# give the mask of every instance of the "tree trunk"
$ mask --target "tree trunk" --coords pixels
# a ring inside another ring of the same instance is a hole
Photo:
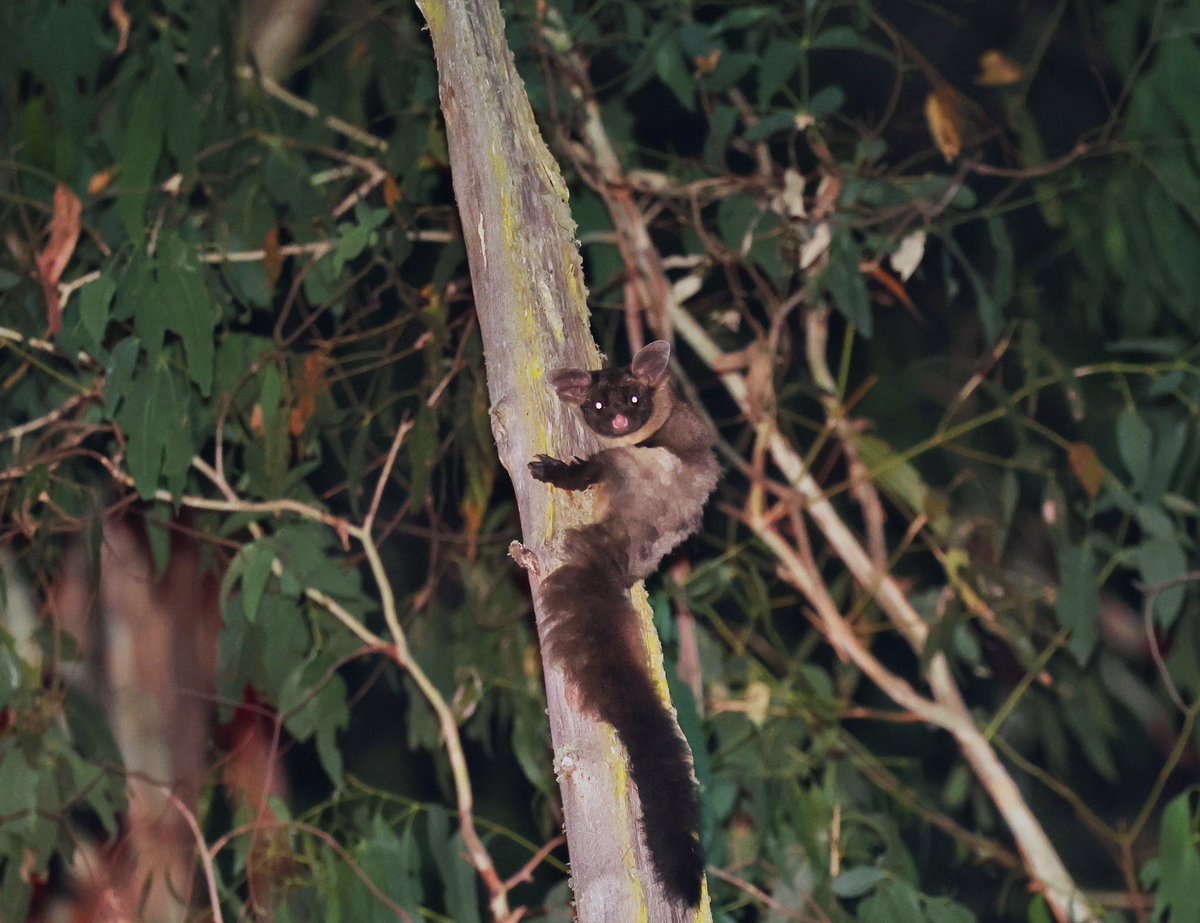
[[[501,462],[513,480],[527,552],[519,556],[531,574],[539,632],[545,631],[537,587],[554,566],[553,552],[563,531],[592,517],[590,498],[556,494],[530,477],[525,464],[538,452],[565,457],[595,451],[577,418],[567,411],[544,380],[545,371],[560,366],[599,367],[598,354],[588,328],[586,294],[565,182],[539,131],[504,36],[504,23],[496,0],[419,0],[434,44],[455,189],[471,270],[474,293],[485,353],[493,429]],[[547,663],[545,674],[555,766],[561,786],[578,916],[581,921],[681,920],[711,917],[706,905],[691,914],[669,902],[653,874],[636,823],[639,809],[620,747],[611,728],[578,710],[560,672]],[[648,641],[647,665],[657,645],[644,601],[640,607]]]

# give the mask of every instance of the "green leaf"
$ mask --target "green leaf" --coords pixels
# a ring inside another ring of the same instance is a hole
[[[162,150],[163,112],[159,94],[153,83],[147,82],[135,90],[129,120],[124,131],[120,159],[120,182],[117,209],[129,237],[135,241],[141,238],[145,228],[145,208],[150,194],[156,166]]]
[[[719,58],[716,70],[711,74],[702,78],[703,85],[710,93],[724,93],[734,86],[752,70],[760,66],[760,59],[758,55],[744,52],[733,52],[725,51]]]
[[[203,269],[195,250],[175,234],[162,234],[159,245],[158,290],[164,301],[166,327],[181,336],[186,357],[189,376],[205,397],[209,396],[213,379],[214,349],[213,339],[216,320],[214,308],[203,273]]]
[[[67,695],[64,702],[64,712],[71,741],[82,757],[115,771],[109,778],[111,788],[106,797],[112,798],[117,812],[123,810],[125,792],[119,773],[123,763],[121,753],[113,736],[105,713],[95,701],[80,694],[72,692]]]
[[[106,415],[111,418],[119,404],[130,388],[140,353],[140,340],[135,337],[128,337],[120,342],[112,351],[107,365],[104,391]]]
[[[457,923],[480,923],[476,900],[477,880],[465,858],[466,852],[460,833],[450,829],[449,814],[439,806],[431,806],[428,815],[428,825],[430,846],[438,874],[443,884],[447,915]]]
[[[4,864],[4,874],[0,889],[0,906],[5,907],[6,919],[19,920],[26,920],[27,918],[32,896],[32,887],[24,875],[22,862],[11,859]]]
[[[976,918],[973,912],[947,898],[937,898],[926,901],[925,913],[927,923],[975,923]]]
[[[845,103],[845,92],[838,85],[832,85],[823,88],[813,94],[809,102],[808,112],[816,119],[823,119],[838,111]]]
[[[333,271],[335,275],[340,275],[343,271],[346,264],[359,256],[372,241],[374,234],[372,230],[361,225],[353,225],[344,230],[339,239],[333,255]]]
[[[677,37],[671,36],[660,43],[655,51],[654,58],[655,72],[659,78],[672,92],[684,108],[692,112],[695,108],[695,88],[691,70],[686,61]]]
[[[290,704],[294,705],[298,700],[302,677],[296,677],[297,664],[305,662],[312,647],[312,638],[303,607],[295,601],[277,593],[267,593],[260,602],[257,621],[251,626],[239,612],[240,597],[234,596],[226,603],[227,617],[221,640],[221,671],[224,690],[240,698],[244,686],[249,683],[269,701],[279,705],[289,678],[292,683]]]
[[[170,562],[171,547],[172,539],[170,529],[155,521],[147,522],[146,534],[147,540],[150,549],[152,562],[154,566],[154,574],[159,577],[165,574]]]
[[[139,494],[145,499],[152,497],[159,486],[161,477],[165,476],[168,490],[175,494],[181,492],[194,449],[187,409],[186,389],[167,365],[166,356],[160,356],[147,373],[133,379],[116,419],[127,439],[126,463]]]
[[[271,575],[272,566],[275,560],[275,555],[269,546],[261,542],[255,542],[243,548],[239,553],[243,569],[242,578],[243,607],[247,620],[253,623]]]
[[[1142,486],[1143,497],[1149,502],[1158,502],[1172,486],[1172,478],[1179,464],[1193,428],[1192,420],[1181,419],[1175,422],[1159,427],[1156,436],[1154,450]]]
[[[197,117],[195,95],[179,77],[174,62],[171,58],[173,54],[171,42],[160,42],[156,78],[160,81],[165,121],[165,139],[166,147],[173,157],[177,168],[187,174],[195,170],[193,160],[198,150],[203,133],[204,120]]]
[[[252,389],[247,387],[242,390],[255,366],[261,363],[274,347],[268,338],[246,333],[235,333],[223,338],[220,347],[215,356],[215,388],[219,395],[233,397],[236,391],[248,410],[249,403],[248,398]]]
[[[764,107],[769,104],[774,96],[787,84],[800,60],[802,52],[797,40],[773,38],[763,53],[758,73],[759,93],[758,98],[759,106]]]
[[[317,588],[339,601],[358,606],[365,606],[367,602],[361,591],[361,578],[358,570],[348,564],[338,552],[334,532],[324,525],[312,522],[289,524],[278,529],[270,544],[286,570],[301,586]]]
[[[1036,894],[1030,904],[1029,911],[1029,919],[1030,923],[1055,923],[1055,917],[1050,911],[1049,907],[1043,895]]]
[[[1064,703],[1064,715],[1068,726],[1079,743],[1089,763],[1105,781],[1115,784],[1120,777],[1111,749],[1111,741],[1119,732],[1108,706],[1108,701],[1098,684],[1089,680],[1084,680],[1073,690]]]
[[[751,245],[751,229],[762,214],[756,201],[749,196],[735,195],[722,200],[718,206],[717,225],[722,241],[729,250],[741,254],[748,253]]]
[[[1135,557],[1140,575],[1147,592],[1163,587],[1171,582],[1185,576],[1189,570],[1189,558],[1177,538],[1173,536],[1161,536],[1142,543],[1135,551]],[[1163,589],[1155,597],[1153,615],[1156,622],[1165,632],[1173,627],[1183,608],[1186,587],[1182,584]]]
[[[1160,832],[1160,848],[1157,867],[1159,884],[1155,901],[1154,920],[1200,920],[1200,854],[1197,850],[1197,840],[1191,803],[1195,793],[1189,790],[1173,799],[1163,811]]]
[[[732,10],[721,18],[714,28],[716,32],[739,31],[746,30],[760,23],[766,22],[777,23],[780,18],[778,9],[771,4],[764,4],[738,8]]]
[[[1068,646],[1080,662],[1090,659],[1098,637],[1097,624],[1100,606],[1100,599],[1093,553],[1088,544],[1073,545],[1063,542],[1058,545],[1058,565],[1060,580],[1057,594],[1056,613],[1059,624],[1072,633]]]
[[[402,833],[398,835],[394,825],[375,813],[367,830],[358,863],[362,872],[382,893],[405,909],[413,921],[421,918],[420,906],[423,898],[421,857],[411,823],[405,823]],[[350,870],[340,858],[334,858],[346,880],[337,888],[337,899],[348,923],[390,923],[398,917]]]
[[[874,891],[877,885],[886,878],[886,873],[881,869],[871,866],[859,866],[845,870],[834,879],[831,885],[834,895],[844,899],[853,899],[861,897]]]
[[[29,762],[23,752],[16,747],[14,739],[10,737],[4,747],[0,747],[0,817],[6,817],[6,826],[10,825],[14,830],[27,829],[32,822],[33,813],[37,806],[37,785],[40,774]],[[25,813],[22,818],[13,816]]]
[[[980,274],[966,257],[957,242],[951,234],[946,234],[941,238],[946,247],[946,253],[956,261],[967,278],[976,300],[976,306],[988,344],[994,343],[999,335],[1003,318],[1000,304],[996,302]],[[947,262],[946,274],[948,281],[953,275]],[[969,188],[964,185],[963,189]]]
[[[135,483],[135,488],[143,499],[151,498],[158,486],[161,471],[164,446],[164,428],[159,423],[159,409],[152,375],[147,374],[133,381],[120,411],[117,416],[117,420],[126,437],[126,464]]]
[[[252,490],[259,495],[271,497],[281,495],[287,481],[290,441],[284,404],[284,388],[280,369],[273,363],[266,365],[259,376],[259,393],[257,404],[261,414],[262,430],[252,434],[247,453],[247,469],[252,481]]]
[[[1130,475],[1135,489],[1142,487],[1150,468],[1152,433],[1150,427],[1142,418],[1135,407],[1129,406],[1123,410],[1117,419],[1115,431],[1118,451],[1125,469]]]
[[[857,917],[863,923],[926,923],[920,904],[918,892],[908,882],[895,878],[889,878],[879,884],[878,888],[859,905]]]
[[[796,113],[791,111],[782,111],[766,114],[744,132],[745,141],[756,142],[765,140],[780,132],[796,130]]]
[[[93,283],[84,287],[80,293],[80,317],[83,328],[90,341],[89,351],[93,356],[102,354],[104,338],[110,315],[110,308],[116,289],[116,283],[111,275],[103,274]]]
[[[990,242],[994,253],[994,263],[990,293],[991,301],[996,305],[996,310],[1002,312],[1009,304],[1013,296],[1014,282],[1014,250],[1008,230],[1008,223],[994,215],[988,217],[986,221]]]
[[[344,764],[342,752],[338,745],[337,733],[349,726],[349,709],[347,704],[345,685],[341,677],[336,677],[319,691],[314,701],[316,745],[318,757],[335,790],[341,790],[344,784]]]
[[[865,337],[870,337],[873,331],[873,322],[867,290],[859,268],[861,251],[851,232],[840,229],[834,233],[830,246],[828,262],[818,281],[820,293],[831,295],[837,308],[847,320],[856,325]]]
[[[705,144],[704,156],[706,164],[713,169],[724,169],[725,153],[733,133],[738,123],[738,113],[734,107],[727,105],[716,105],[709,121],[709,132]],[[618,256],[615,261],[623,268]],[[619,273],[613,272],[614,277]]]
[[[850,50],[878,56],[889,62],[895,61],[891,52],[862,35],[850,26],[837,25],[820,32],[808,43],[809,51],[835,50]]]
[[[902,458],[891,445],[876,436],[864,433],[855,437],[855,446],[863,462],[871,472],[873,478],[886,492],[890,498],[903,504],[909,514],[929,513],[929,488],[911,462]]]
[[[315,657],[296,666],[285,679],[279,692],[278,707],[284,717],[288,732],[298,740],[307,740],[315,735],[318,755],[323,767],[336,788],[340,789],[344,781],[344,769],[342,756],[337,744],[337,732],[348,725],[349,719],[345,683],[339,675],[328,676],[328,671],[334,664],[330,658]]]

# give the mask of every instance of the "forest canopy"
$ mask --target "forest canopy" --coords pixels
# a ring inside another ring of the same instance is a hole
[[[1200,920],[1197,786],[1200,644],[1195,563],[1200,472],[1200,13],[1181,0],[711,3],[562,1],[505,3],[506,38],[541,132],[565,178],[599,350],[619,363],[650,339],[671,337],[678,390],[716,427],[724,475],[701,531],[647,585],[672,696],[700,782],[714,920]],[[422,12],[410,3],[29,0],[0,8],[0,909],[13,921],[113,909],[128,919],[439,919],[571,919],[562,819],[528,579],[508,555],[520,533],[515,489],[497,455],[480,324],[454,191],[437,67]]]

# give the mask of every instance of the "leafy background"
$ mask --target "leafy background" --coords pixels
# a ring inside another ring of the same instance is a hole
[[[175,644],[201,677],[141,690],[200,702],[198,765],[177,797],[202,834],[215,897],[198,884],[170,913],[220,904],[231,918],[268,905],[283,919],[482,919],[487,903],[463,855],[454,760],[421,682],[365,643],[402,629],[413,656],[458,727],[476,796],[475,819],[503,877],[517,873],[560,829],[528,590],[505,550],[517,533],[511,489],[493,450],[482,360],[439,117],[436,72],[418,12],[406,3],[354,3],[321,11],[298,49],[262,75],[248,64],[266,27],[252,5],[34,0],[0,6],[0,226],[0,473],[6,630],[0,642],[0,905],[13,920],[79,901],[123,844],[139,849],[138,790],[168,784],[127,724],[113,654],[148,657],[105,573],[122,534],[161,604],[192,554],[199,582],[168,615],[183,625]],[[510,43],[543,129],[568,175],[601,349],[626,356],[626,267],[584,124],[596,111],[688,313],[757,376],[760,399],[850,524],[877,547],[931,627],[927,653],[916,658],[821,546],[814,557],[841,610],[888,668],[918,685],[933,650],[948,655],[966,699],[1098,912],[1113,920],[1200,918],[1195,775],[1200,658],[1195,591],[1200,213],[1199,17],[1188,2],[877,4],[813,1],[802,4],[516,3],[507,8]],[[682,348],[682,384],[718,424],[728,475],[685,562],[650,585],[683,724],[698,755],[716,919],[1048,920],[989,798],[949,738],[912,721],[831,649],[747,520],[756,489],[780,479],[755,459],[755,433],[697,355]],[[510,896],[546,919],[569,919],[561,844]],[[239,733],[265,741],[272,799],[247,797],[234,772]],[[372,541],[350,542],[341,524],[367,521]],[[380,573],[397,597],[395,626],[381,598]],[[175,844],[194,870],[195,840]]]

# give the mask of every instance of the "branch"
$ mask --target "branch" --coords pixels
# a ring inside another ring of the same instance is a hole
[[[543,140],[504,37],[504,23],[497,0],[419,0],[435,50],[452,172],[484,350],[493,431],[500,459],[512,479],[527,549],[518,552],[530,575],[538,626],[544,640],[546,620],[538,591],[540,575],[554,567],[554,549],[564,530],[588,518],[591,500],[559,497],[531,478],[525,465],[535,454],[553,449],[565,456],[590,451],[580,423],[564,408],[544,382],[545,370],[558,366],[600,367],[599,356],[587,328],[586,292],[565,182]],[[678,920],[683,911],[672,903],[650,868],[637,825],[637,799],[611,728],[585,712],[568,695],[561,669],[545,669],[547,700],[570,851],[577,912],[580,920]],[[645,610],[646,638],[653,633]]]
[[[809,573],[791,545],[771,526],[759,535],[783,563],[785,576],[808,596],[837,649],[846,655],[898,704],[954,736],[960,750],[1009,826],[1030,878],[1037,883],[1058,920],[1089,921],[1097,919],[1011,777],[976,724],[954,680],[946,656],[939,651],[930,657],[927,677],[934,695],[932,702],[916,694],[908,684],[878,663],[828,600],[827,590],[816,575]],[[773,427],[768,442],[770,456],[805,503],[805,510],[860,586],[870,595],[919,655],[923,653],[929,629],[889,573],[879,569],[830,503],[791,444]],[[692,317],[680,309],[675,311],[676,330],[712,369],[729,368],[716,344]],[[719,372],[723,385],[745,413],[752,413],[748,384],[739,372]]]
[[[192,508],[225,512],[289,514],[328,525],[345,541],[351,537],[360,543],[379,593],[381,608],[392,639],[391,645],[371,631],[336,601],[316,588],[305,587],[306,596],[324,608],[368,646],[386,653],[402,669],[408,672],[435,713],[452,770],[460,829],[471,863],[484,881],[492,897],[493,914],[498,921],[512,919],[507,906],[507,889],[475,828],[473,813],[473,794],[464,750],[452,709],[411,654],[399,619],[394,592],[369,526],[355,525],[309,504],[287,499],[263,502],[239,500],[229,484],[206,462],[198,457],[193,459],[193,466],[215,484],[227,500],[217,500],[187,495],[176,497],[164,490],[155,491],[155,499]],[[113,478],[131,488],[134,481],[113,462],[106,461]],[[251,522],[248,527],[255,539],[263,536],[261,526]],[[403,424],[392,443],[397,448],[406,430]],[[271,568],[278,577],[282,572],[282,565],[275,559]],[[387,478],[387,466],[380,477]]]

